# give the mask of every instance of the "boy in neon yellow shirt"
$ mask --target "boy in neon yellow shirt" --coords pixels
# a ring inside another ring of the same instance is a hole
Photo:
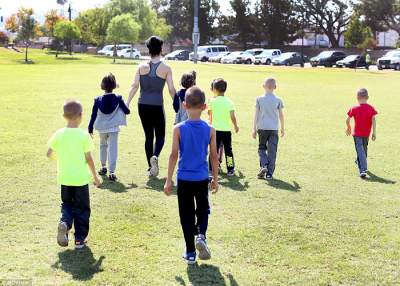
[[[225,97],[225,93],[227,88],[227,83],[223,78],[219,78],[214,80],[212,86],[212,91],[215,95],[215,98],[212,99],[209,104],[209,112],[208,110],[211,125],[216,129],[216,139],[218,148],[223,145],[225,153],[225,157],[227,169],[227,176],[235,176],[235,165],[233,153],[232,148],[232,137],[231,130],[233,125],[235,132],[238,133],[239,129],[236,118],[235,107],[233,103],[229,98]]]
[[[96,186],[100,186],[100,181],[95,171],[95,167],[91,153],[94,147],[90,135],[78,127],[82,120],[82,107],[79,101],[71,100],[64,103],[64,117],[67,122],[67,126],[56,131],[48,143],[48,147],[47,158],[57,159],[57,178],[58,182],[61,186],[61,197],[62,201],[61,208],[61,217],[58,229],[57,241],[59,245],[64,247],[68,245],[68,234],[73,225],[75,229],[75,248],[79,249],[84,247],[89,230],[90,207],[89,192],[89,184],[92,177]]]

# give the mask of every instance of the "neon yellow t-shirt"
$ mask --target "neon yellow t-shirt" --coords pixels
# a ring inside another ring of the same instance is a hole
[[[88,133],[79,128],[62,128],[55,132],[55,133],[48,142],[48,146],[56,153],[57,163],[57,180],[60,185],[73,186],[82,186],[90,183],[91,179],[91,174],[85,158],[85,153],[91,152],[94,148],[93,141]]]
[[[225,96],[217,96],[210,101],[209,105],[209,109],[212,113],[212,126],[218,131],[231,131],[232,124],[230,112],[235,110],[235,106],[231,100]]]

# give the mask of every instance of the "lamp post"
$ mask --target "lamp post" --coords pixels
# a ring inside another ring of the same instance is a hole
[[[194,22],[192,38],[193,44],[194,54],[193,52],[194,59],[193,59],[195,64],[197,64],[198,50],[199,41],[200,37],[198,22],[199,8],[199,0],[194,0]]]

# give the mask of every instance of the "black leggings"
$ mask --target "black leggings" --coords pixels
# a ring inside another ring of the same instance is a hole
[[[165,117],[163,106],[148,105],[142,104],[138,104],[138,110],[139,114],[145,135],[145,149],[148,165],[150,168],[150,157],[154,156],[158,157],[162,151],[165,141],[165,130],[166,126]],[[155,144],[154,141],[154,135],[155,137]]]

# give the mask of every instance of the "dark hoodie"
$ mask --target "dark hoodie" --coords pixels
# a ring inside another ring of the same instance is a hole
[[[175,112],[178,113],[178,112],[180,108],[180,99],[183,103],[185,99],[186,90],[188,89],[182,89],[178,91],[174,97],[173,103],[173,107]]]
[[[89,133],[93,133],[93,126],[95,121],[97,117],[98,110],[100,109],[101,112],[105,114],[109,114],[113,112],[117,107],[119,104],[119,108],[126,114],[130,114],[130,111],[123,100],[122,96],[116,95],[112,93],[109,93],[95,98],[94,103],[92,110],[91,118],[89,123],[88,130]]]

